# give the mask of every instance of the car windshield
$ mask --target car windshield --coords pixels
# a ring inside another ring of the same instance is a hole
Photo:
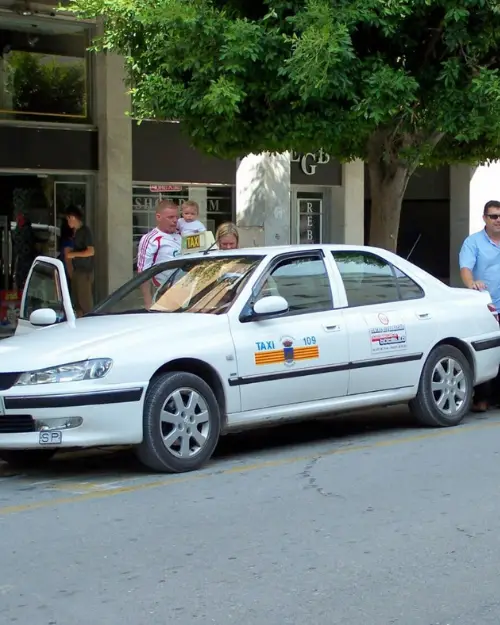
[[[181,312],[220,314],[227,312],[244,285],[263,257],[254,255],[231,255],[229,256],[210,256],[199,258],[183,258],[158,265],[138,275],[115,292],[93,310],[89,315],[105,315],[153,312],[160,313],[183,313]],[[153,301],[149,309],[146,305],[145,292],[150,289]]]

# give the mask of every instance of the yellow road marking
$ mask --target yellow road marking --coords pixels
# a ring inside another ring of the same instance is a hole
[[[98,490],[100,488],[109,487],[109,484],[105,483],[100,484],[97,482],[73,482],[69,481],[71,482],[53,483],[51,485],[50,490],[62,491],[71,492],[82,492]]]
[[[303,462],[308,462],[316,458],[377,449],[415,442],[486,429],[500,427],[500,421],[439,430],[397,438],[379,441],[369,444],[352,445],[307,455],[289,457],[243,465],[236,466],[226,469],[216,470],[171,477],[154,481],[113,488],[109,490],[92,490],[88,492],[67,497],[49,498],[31,503],[0,507],[0,516],[4,516],[46,508],[92,500],[107,498],[118,495],[144,491],[167,486],[204,479],[218,475],[228,475],[278,467]],[[87,485],[96,487],[97,483],[87,483]]]

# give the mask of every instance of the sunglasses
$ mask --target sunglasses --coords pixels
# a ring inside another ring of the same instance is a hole
[[[496,220],[500,219],[500,214],[488,214],[485,216],[492,220]]]

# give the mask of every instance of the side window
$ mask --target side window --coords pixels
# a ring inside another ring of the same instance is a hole
[[[291,313],[306,313],[323,311],[332,309],[333,305],[330,282],[323,260],[317,256],[293,258],[282,261],[269,274],[262,285],[256,299],[271,295],[280,295],[287,300]]]
[[[20,315],[21,319],[29,320],[31,313],[35,310],[42,308],[48,308],[53,309],[58,315],[60,321],[65,320],[65,315],[62,295],[58,271],[55,266],[48,264],[39,262],[35,266],[30,278],[25,287],[26,291],[26,296],[23,308]]]
[[[371,253],[355,251],[351,252],[332,252],[345,287],[348,303],[351,307],[393,302],[401,300],[416,299],[424,295],[422,289],[406,275],[387,261]]]
[[[422,288],[417,284],[410,278],[400,270],[398,268],[394,267],[399,287],[400,295],[400,299],[405,300],[410,300],[422,298],[425,294]]]

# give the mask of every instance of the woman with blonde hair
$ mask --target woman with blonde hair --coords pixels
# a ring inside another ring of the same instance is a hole
[[[239,233],[237,228],[235,224],[231,222],[225,222],[218,227],[216,233],[215,237],[217,246],[219,250],[223,250],[238,249],[239,245]]]

